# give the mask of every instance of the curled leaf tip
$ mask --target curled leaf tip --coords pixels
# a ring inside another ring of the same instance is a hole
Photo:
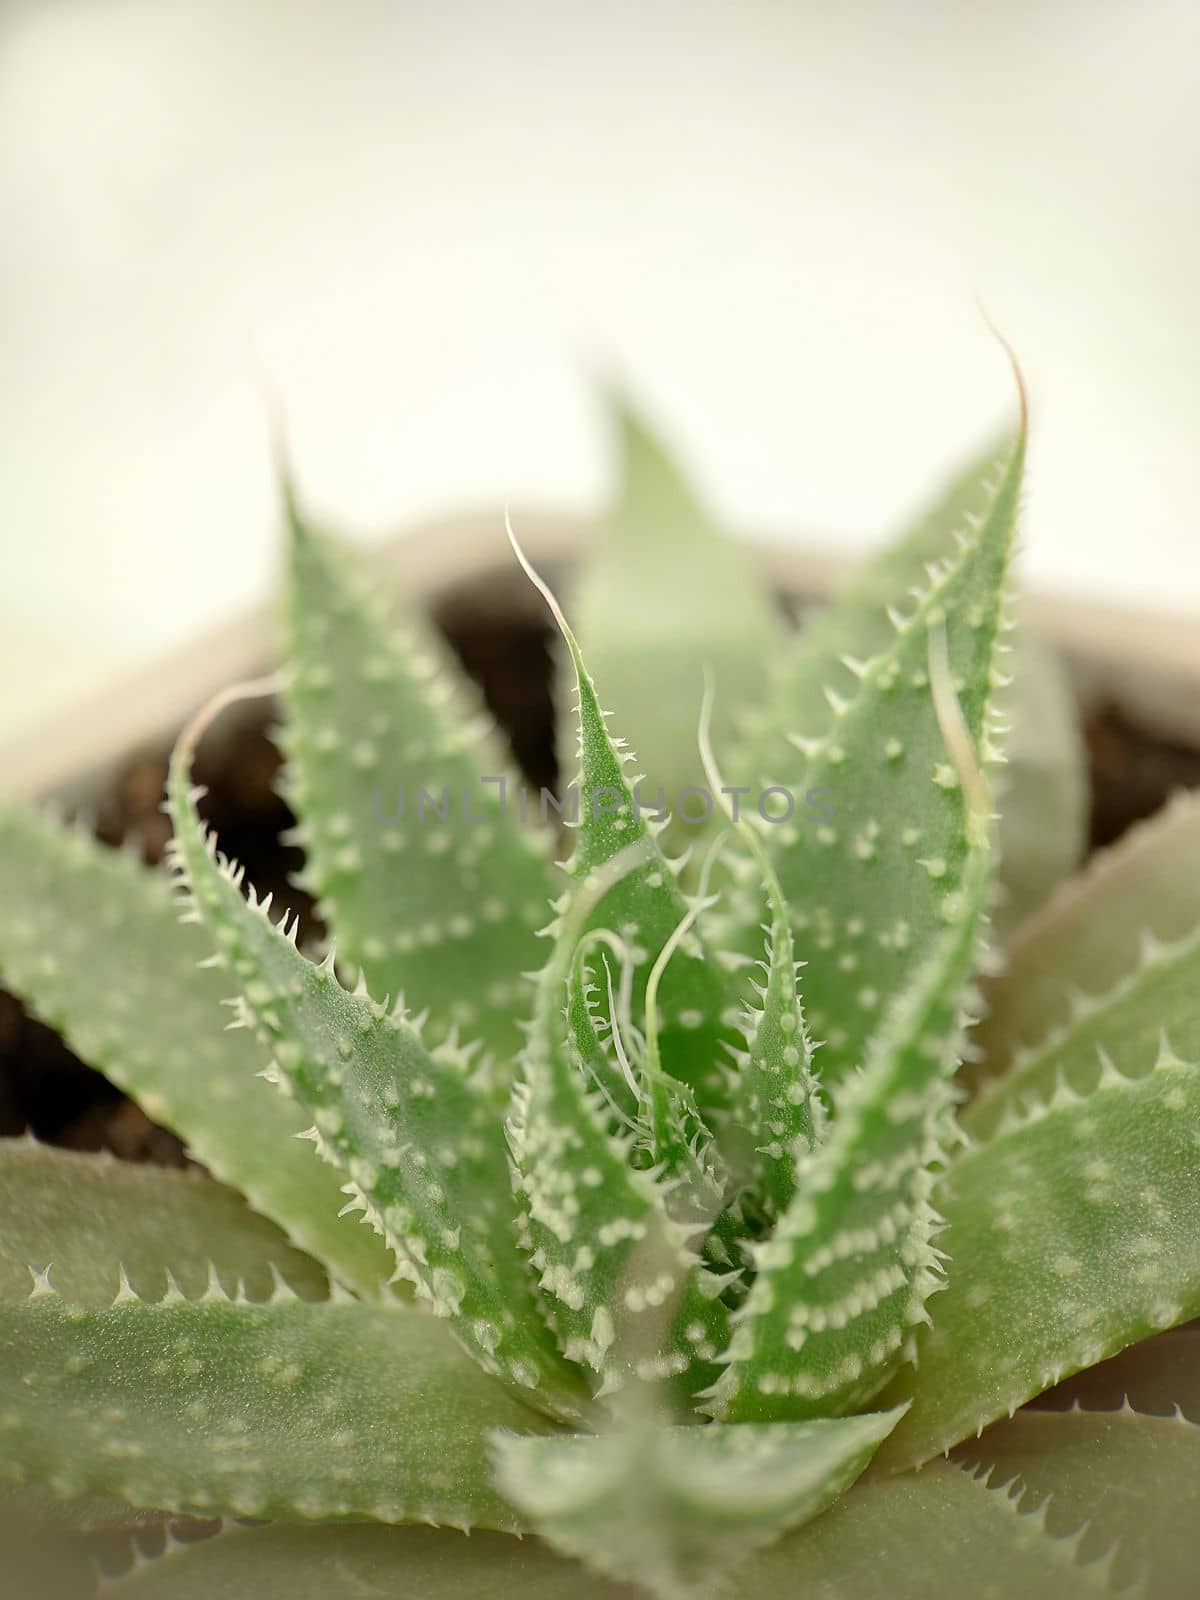
[[[278,694],[284,686],[285,676],[281,671],[231,685],[220,691],[203,704],[187,723],[179,735],[172,753],[172,766],[189,766],[200,742],[218,716],[231,706],[241,701]]]
[[[1028,433],[1029,413],[1028,392],[1023,370],[1014,348],[1007,338],[1002,334],[984,307],[980,304],[980,314],[988,330],[1002,348],[1010,363],[1018,390],[1019,412],[1019,436],[1023,443]]]
[[[579,655],[575,639],[561,606],[549,585],[533,565],[521,545],[513,527],[509,510],[505,509],[505,529],[513,551],[524,573],[546,602],[556,623],[572,651],[573,657]]]

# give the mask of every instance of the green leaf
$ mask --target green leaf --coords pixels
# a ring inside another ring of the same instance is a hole
[[[1200,928],[1175,945],[1163,945],[1149,939],[1143,944],[1138,965],[1104,995],[1075,996],[1072,1019],[1049,1034],[1038,1046],[1015,1055],[1004,1074],[988,1078],[960,1117],[962,1127],[973,1139],[986,1140],[1011,1117],[1050,1100],[1060,1080],[1081,1096],[1091,1092],[1109,1067],[1129,1079],[1149,1071],[1161,1047],[1167,1046],[1183,1059],[1200,1062]]]
[[[1036,1047],[1055,1029],[1071,1023],[1077,994],[1104,995],[1138,967],[1146,937],[1172,944],[1200,926],[1200,795],[1181,793],[1150,820],[1129,831],[1116,845],[1094,857],[1082,874],[1057,892],[1049,904],[1020,931],[1005,953],[1005,969],[984,984],[987,1010],[974,1039],[982,1064],[974,1079],[1002,1073],[1019,1052]]]
[[[181,924],[166,874],[150,871],[127,856],[20,806],[0,802],[0,971],[8,985],[83,1058],[138,1101],[147,1114],[177,1131],[197,1159],[283,1229],[293,1243],[325,1263],[341,1281],[364,1294],[378,1296],[391,1269],[387,1253],[367,1230],[337,1219],[342,1200],[336,1181],[295,1137],[306,1125],[297,1111],[256,1077],[266,1059],[249,1033],[225,1032],[227,979],[198,965],[213,949],[202,929]]]
[[[537,1432],[547,1424],[470,1361],[440,1322],[413,1308],[305,1302],[283,1296],[264,1306],[230,1302],[215,1291],[200,1302],[171,1297],[149,1304],[130,1295],[105,1308],[84,1307],[38,1291],[25,1301],[0,1300],[0,1452],[8,1475],[51,1483],[59,1494],[116,1494],[132,1503],[207,1516],[228,1513],[288,1520],[413,1520],[514,1529],[519,1521],[490,1486],[486,1439],[494,1427]]]
[[[1076,1600],[1105,1593],[1105,1568],[1077,1565],[1075,1542],[1048,1534],[1044,1514],[1021,1515],[1015,1502],[1003,1491],[987,1488],[958,1466],[937,1461],[918,1473],[887,1479],[865,1478],[827,1513],[799,1533],[751,1560],[740,1576],[740,1593],[802,1595],[807,1600],[959,1600]]]
[[[518,823],[518,796],[504,759],[484,741],[478,716],[437,640],[424,635],[415,617],[395,627],[350,564],[350,556],[309,530],[289,496],[291,531],[285,748],[288,759],[288,794],[300,818],[296,836],[306,851],[305,886],[312,890],[335,939],[339,965],[364,974],[372,994],[405,997],[430,1012],[431,1037],[439,1043],[453,1028],[495,1052],[503,1084],[521,1041],[519,1025],[532,999],[524,974],[543,960],[537,937],[555,889],[546,840]]]
[[[756,1278],[744,1306],[736,1314],[728,1365],[709,1395],[709,1410],[724,1421],[743,1422],[788,1416],[827,1415],[861,1406],[878,1391],[901,1360],[911,1355],[913,1328],[929,1319],[924,1302],[940,1285],[939,1253],[931,1243],[941,1220],[930,1202],[934,1165],[943,1160],[952,1138],[951,1077],[958,1061],[961,1032],[959,997],[974,954],[978,920],[986,890],[989,853],[985,838],[976,837],[955,924],[943,929],[938,944],[883,1030],[874,1036],[863,1072],[848,1081],[838,1096],[825,1142],[797,1158],[795,1195],[769,1240],[755,1248]]]
[[[324,1299],[328,1292],[327,1277],[315,1261],[294,1249],[270,1222],[250,1211],[234,1193],[200,1173],[117,1161],[111,1156],[67,1152],[26,1140],[0,1139],[0,1295],[24,1299],[30,1291],[30,1270],[53,1268],[53,1285],[63,1296],[77,1303],[109,1304],[117,1291],[122,1271],[137,1294],[155,1298],[166,1292],[171,1276],[187,1297],[201,1296],[209,1285],[211,1272],[230,1294],[239,1291],[251,1301],[270,1298],[278,1275],[306,1299]]]
[[[1128,1083],[1110,1073],[1086,1100],[1061,1090],[1050,1107],[962,1156],[944,1177],[934,1198],[949,1225],[943,1242],[951,1259],[949,1287],[935,1302],[933,1325],[919,1341],[917,1368],[901,1373],[887,1393],[891,1401],[910,1397],[914,1405],[880,1456],[893,1471],[916,1465],[957,1443],[1073,1372],[1093,1365],[1139,1339],[1200,1314],[1200,1186],[1195,1182],[1200,1136],[1200,1069],[1167,1058],[1147,1077]]]
[[[605,1435],[578,1435],[551,1439],[497,1438],[498,1480],[506,1495],[554,1545],[611,1577],[637,1582],[669,1600],[709,1595],[748,1553],[819,1515],[852,1484],[898,1419],[897,1411],[879,1415],[741,1427],[683,1427],[635,1426]]]
[[[674,1211],[670,1190],[653,1173],[634,1166],[636,1133],[614,1131],[610,1106],[600,1086],[609,1075],[579,976],[579,961],[564,940],[541,979],[533,1026],[516,1088],[507,1132],[525,1208],[526,1245],[548,1305],[547,1317],[565,1356],[604,1376],[604,1391],[620,1389],[632,1373],[644,1381],[688,1374],[687,1393],[714,1376],[711,1365],[727,1339],[727,1314],[717,1297],[724,1283],[702,1270],[696,1248],[698,1228]],[[701,1376],[690,1373],[701,1362]]]
[[[241,991],[241,1016],[274,1052],[273,1075],[308,1111],[318,1152],[344,1175],[344,1189],[395,1254],[398,1269],[439,1314],[450,1318],[460,1340],[486,1370],[538,1395],[537,1403],[578,1415],[581,1401],[579,1375],[563,1362],[540,1315],[534,1286],[517,1246],[515,1212],[502,1129],[486,1085],[471,1075],[469,1057],[445,1044],[428,1052],[410,1022],[361,993],[349,994],[338,985],[331,958],[318,967],[301,955],[287,932],[271,923],[267,906],[242,898],[239,873],[216,855],[215,840],[203,830],[188,783],[189,750],[185,739],[173,756],[168,782],[173,858]]]
[[[466,1538],[454,1532],[424,1528],[336,1527],[278,1527],[234,1528],[203,1542],[177,1546],[159,1560],[146,1562],[109,1586],[106,1597],[119,1600],[212,1600],[217,1596],[243,1600],[363,1600],[368,1597],[403,1596],[410,1600],[565,1600],[639,1600],[635,1591],[592,1577],[574,1562],[565,1561],[536,1539],[516,1540],[501,1534],[477,1532]]]
[[[1143,1416],[1128,1408],[1108,1413],[1022,1411],[955,1451],[958,1458],[986,1472],[990,1483],[1019,1483],[1021,1510],[1044,1509],[1047,1532],[1061,1538],[1079,1535],[1079,1559],[1098,1562],[1110,1556],[1109,1585],[1114,1594],[1135,1591],[1147,1600],[1177,1600],[1193,1591],[1200,1566],[1200,1534],[1194,1514],[1196,1485],[1200,1482],[1200,1426],[1180,1418]]]
[[[765,851],[747,822],[738,824],[767,885],[770,915],[764,959],[759,964],[765,976],[765,985],[753,985],[755,997],[743,1018],[746,1049],[733,1052],[729,1107],[725,1122],[723,1148],[745,1205],[753,1209],[761,1220],[772,1225],[794,1197],[798,1156],[812,1152],[826,1131],[826,1111],[813,1069],[814,1047],[809,1034],[800,995],[800,967],[796,960],[789,910]],[[701,739],[707,777],[714,787],[720,787],[705,714]]]
[[[609,930],[628,946],[633,977],[631,1008],[638,1022],[653,964],[688,912],[688,903],[652,834],[653,801],[645,796],[639,806],[624,769],[636,759],[623,740],[612,737],[576,639],[552,594],[524,558],[514,540],[514,547],[528,575],[547,601],[566,641],[576,675],[579,736],[579,775],[574,787],[578,814],[575,848],[567,869],[572,884],[558,906],[565,915],[580,895],[592,896],[589,928]],[[666,968],[659,991],[656,1036],[663,1069],[693,1088],[702,1109],[723,1096],[725,1087],[720,1067],[722,1048],[733,1036],[725,1018],[730,999],[724,974],[693,929]],[[636,850],[643,859],[608,883],[598,900],[591,889],[616,859]],[[568,938],[572,952],[581,932],[568,917],[569,932],[556,925],[556,936]]]
[[[953,556],[956,534],[990,509],[995,471],[1013,445],[1010,436],[995,439],[969,463],[920,517],[859,569],[828,606],[816,614],[778,656],[764,706],[750,711],[751,735],[736,760],[738,772],[752,775],[777,766],[784,754],[779,745],[797,725],[814,734],[835,724],[835,712],[826,694],[829,687],[844,695],[852,693],[856,682],[844,659],[867,660],[886,650],[894,640],[894,628],[886,611],[906,598],[913,587],[927,583],[926,565]]]
[[[864,662],[887,648],[894,634],[887,610],[927,581],[926,565],[953,555],[955,534],[987,511],[997,464],[1012,441],[998,438],[972,460],[916,522],[859,571],[827,607],[806,624],[790,645],[780,652],[764,706],[750,712],[751,734],[731,765],[752,776],[780,769],[782,740],[797,726],[810,736],[833,727],[836,715],[825,693],[829,687],[845,698],[857,685],[845,658]],[[1013,721],[1005,765],[998,777],[1000,903],[994,916],[1001,936],[1031,913],[1078,864],[1085,844],[1087,799],[1086,764],[1078,716],[1062,667],[1049,649],[1024,633],[1014,652],[1013,686],[998,699],[999,710]],[[803,777],[802,763],[793,759],[795,783]]]
[[[1063,666],[1056,653],[1023,629],[1014,652],[1013,685],[999,700],[1000,713],[1012,722],[1006,750],[1007,760],[998,777],[999,896],[993,915],[994,932],[1001,943],[1045,903],[1056,887],[1074,873],[1082,860],[1087,840],[1089,789],[1081,717]]]
[[[918,1474],[861,1483],[807,1527],[751,1557],[736,1575],[736,1593],[799,1596],[807,1600],[921,1600],[968,1594],[975,1600],[1079,1600],[1104,1594],[1104,1568],[1077,1566],[1074,1541],[1049,1537],[1042,1514],[1021,1515],[1008,1494],[987,1488],[957,1466],[937,1462]],[[468,1540],[450,1532],[411,1528],[335,1527],[301,1529],[276,1526],[234,1529],[204,1543],[177,1547],[161,1561],[146,1563],[110,1586],[113,1600],[206,1600],[218,1595],[254,1596],[256,1600],[361,1600],[364,1595],[408,1594],[430,1600],[631,1600],[645,1591],[606,1581],[557,1556],[535,1538],[518,1541],[480,1532]]]
[[[893,596],[891,641],[828,685],[832,715],[807,724],[800,709],[788,724],[791,754],[781,733],[773,761],[756,767],[750,780],[761,790],[781,784],[792,796],[796,814],[761,828],[786,898],[793,907],[798,949],[806,961],[804,992],[809,1028],[824,1044],[820,1060],[822,1085],[831,1090],[862,1062],[867,1043],[931,953],[946,919],[961,901],[967,850],[959,778],[947,755],[929,686],[928,636],[944,628],[949,670],[969,741],[986,767],[997,759],[994,692],[1003,680],[997,661],[1007,623],[1005,592],[1024,456],[1023,436],[996,466],[994,491],[985,512],[961,531],[950,555],[933,564],[904,612],[902,591]],[[760,921],[754,895],[739,907],[747,931]],[[820,822],[801,802],[819,793],[827,817]]]
[[[781,615],[743,549],[720,533],[642,419],[620,398],[612,406],[619,443],[621,486],[602,534],[583,567],[573,595],[577,631],[615,721],[648,765],[642,791],[649,804],[660,789],[675,818],[667,837],[675,850],[694,844],[704,829],[683,819],[704,813],[704,793],[685,796],[680,818],[680,791],[706,786],[696,749],[695,730],[701,695],[701,665],[712,667],[720,693],[716,738],[720,747],[733,735],[739,710],[760,700],[772,658],[785,647],[787,632]]]

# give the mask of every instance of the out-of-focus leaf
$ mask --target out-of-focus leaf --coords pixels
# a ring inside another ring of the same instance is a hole
[[[498,1481],[510,1499],[555,1546],[614,1578],[645,1584],[657,1595],[700,1599],[722,1586],[727,1573],[752,1551],[818,1516],[857,1478],[900,1414],[890,1413],[804,1422],[722,1427],[633,1425],[605,1435],[577,1435],[550,1439],[498,1438]]]
[[[1025,1410],[987,1429],[980,1438],[958,1448],[955,1456],[989,1474],[989,1482],[1003,1484],[1018,1480],[1022,1510],[1044,1508],[1047,1531],[1056,1537],[1080,1536],[1079,1555],[1085,1562],[1111,1556],[1109,1582],[1112,1593],[1135,1592],[1146,1600],[1180,1600],[1192,1592],[1200,1572],[1200,1526],[1195,1515],[1196,1491],[1200,1481],[1200,1426],[1181,1419],[1145,1416],[1128,1408],[1104,1413]]]
[[[150,1303],[125,1295],[107,1308],[85,1307],[36,1291],[26,1301],[0,1300],[0,1473],[47,1484],[63,1496],[97,1494],[201,1516],[232,1514],[286,1520],[421,1521],[516,1530],[520,1522],[491,1485],[488,1441],[493,1428],[538,1432],[549,1425],[473,1364],[440,1321],[417,1309],[306,1302],[281,1296],[266,1305],[231,1302],[212,1293],[199,1302],[175,1298]]]
[[[999,704],[1012,723],[1007,742],[1007,760],[997,780],[999,860],[999,892],[992,919],[996,937],[1002,942],[1044,904],[1057,886],[1077,870],[1087,839],[1088,789],[1086,758],[1079,713],[1064,668],[1050,647],[1023,630],[1013,653],[1013,683]]]
[[[0,1295],[24,1299],[31,1287],[30,1272],[51,1268],[54,1287],[75,1303],[109,1304],[117,1292],[122,1269],[135,1293],[154,1299],[166,1292],[170,1273],[186,1296],[197,1297],[207,1290],[211,1269],[230,1295],[240,1290],[249,1300],[268,1300],[274,1291],[275,1271],[304,1298],[321,1299],[329,1292],[325,1272],[315,1261],[293,1248],[274,1225],[248,1209],[235,1193],[200,1173],[118,1161],[106,1154],[92,1155],[65,1151],[26,1140],[0,1140]]]
[[[1077,1563],[1075,1541],[1051,1536],[1042,1515],[1021,1515],[1015,1503],[1004,1491],[988,1489],[959,1466],[938,1461],[918,1472],[888,1479],[864,1478],[827,1513],[798,1533],[754,1558],[739,1574],[740,1594],[796,1596],[798,1600],[981,1600],[1076,1600],[1104,1593],[1104,1569]]]
[[[115,1600],[264,1600],[509,1600],[639,1600],[635,1591],[594,1577],[537,1541],[478,1531],[470,1536],[425,1528],[340,1527],[306,1529],[280,1526],[232,1529],[204,1542],[174,1548],[160,1560],[148,1562],[116,1581],[107,1592]]]
[[[239,1018],[254,1028],[266,1051],[274,1051],[273,1072],[279,1088],[305,1107],[313,1122],[310,1134],[323,1158],[341,1173],[345,1190],[396,1255],[397,1266],[438,1314],[452,1320],[457,1336],[483,1368],[529,1392],[534,1404],[560,1407],[574,1420],[582,1403],[580,1375],[562,1359],[538,1310],[534,1285],[517,1246],[515,1213],[502,1128],[487,1087],[470,1071],[470,1058],[447,1044],[428,1051],[409,1017],[340,987],[329,960],[318,967],[301,954],[283,926],[273,924],[263,903],[243,898],[238,870],[217,855],[215,840],[203,830],[188,779],[186,746],[172,757],[167,796],[175,830],[172,851],[197,912],[209,927],[233,989],[240,991]]]
[[[371,993],[429,1011],[430,1042],[438,1043],[453,1029],[495,1053],[498,1081],[506,1087],[533,995],[524,975],[542,959],[536,932],[547,921],[554,886],[547,841],[519,824],[517,799],[502,761],[485,741],[483,722],[458,673],[415,616],[393,621],[359,580],[348,552],[336,550],[306,524],[293,501],[289,568],[287,722],[281,738],[288,757],[287,792],[301,819],[296,833],[307,854],[303,882],[317,896],[343,971],[364,974]]]
[[[1002,1072],[1018,1052],[1036,1047],[1054,1030],[1070,1022],[1078,996],[1104,995],[1138,966],[1146,935],[1161,943],[1176,942],[1200,926],[1200,795],[1182,793],[1153,818],[1129,831],[1117,844],[1094,858],[1080,876],[1058,890],[1049,903],[1020,929],[1006,950],[1004,970],[983,984],[987,1010],[973,1038],[982,1061],[971,1075],[973,1081]]]
[[[721,749],[733,735],[738,711],[760,701],[774,657],[785,647],[787,634],[781,615],[743,549],[719,532],[643,421],[621,400],[613,406],[620,451],[621,488],[602,534],[581,571],[572,599],[578,632],[609,711],[644,763],[643,795],[650,806],[660,786],[675,820],[667,836],[675,850],[694,844],[703,829],[680,818],[679,795],[690,786],[702,790],[682,802],[683,818],[714,817],[716,808],[704,805],[705,780],[696,749],[696,728],[701,699],[703,666],[711,667],[719,688],[715,737]]]
[[[1080,1095],[1090,1093],[1108,1069],[1133,1078],[1151,1070],[1160,1052],[1167,1048],[1183,1060],[1200,1061],[1200,927],[1172,946],[1146,941],[1136,966],[1106,993],[1077,999],[1070,1021],[1052,1030],[1038,1045],[1015,1055],[1002,1073],[986,1078],[960,1117],[962,1128],[975,1139],[986,1140],[1010,1117],[1051,1099],[1060,1080]]]
[[[252,1206],[283,1228],[293,1242],[325,1263],[347,1286],[377,1298],[391,1271],[390,1256],[368,1229],[338,1216],[344,1202],[337,1180],[296,1137],[306,1126],[304,1115],[257,1077],[268,1058],[248,1031],[226,1031],[228,977],[200,965],[213,951],[204,930],[183,923],[165,873],[148,870],[126,855],[21,806],[0,801],[0,972],[5,982],[86,1061],[138,1101],[148,1115],[174,1129],[217,1177],[246,1196]]]
[[[949,1226],[940,1241],[950,1256],[949,1287],[931,1303],[933,1324],[918,1341],[918,1365],[899,1374],[884,1399],[912,1399],[912,1408],[880,1452],[880,1464],[897,1471],[927,1461],[1071,1374],[1088,1367],[1134,1342],[1200,1314],[1200,1185],[1197,1181],[1200,1116],[1200,1069],[1164,1059],[1151,1074],[1132,1083],[1109,1076],[1085,1100],[1062,1090],[1050,1107],[967,1152],[948,1170],[934,1197]]]
[[[974,1600],[1084,1600],[1104,1594],[1104,1568],[1076,1564],[1074,1541],[1048,1535],[1043,1514],[1022,1515],[1007,1493],[988,1489],[955,1464],[937,1463],[914,1475],[857,1484],[834,1508],[803,1529],[749,1559],[733,1576],[731,1593],[822,1600],[936,1600],[968,1595]],[[358,1600],[395,1595],[434,1600],[635,1600],[646,1591],[596,1577],[532,1539],[516,1542],[498,1535],[474,1534],[468,1541],[450,1532],[419,1529],[273,1527],[239,1530],[176,1551],[127,1575],[111,1588],[112,1600],[330,1600]]]

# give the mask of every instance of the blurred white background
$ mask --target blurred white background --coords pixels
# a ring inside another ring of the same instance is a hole
[[[618,371],[674,436],[726,518],[745,530],[864,545],[880,537],[1014,403],[1003,359],[981,327],[979,301],[1016,345],[1032,382],[1036,427],[1025,563],[1036,584],[1177,610],[1200,608],[1200,385],[1200,8],[1193,2],[965,4],[665,3],[269,3],[265,0],[11,0],[0,9],[0,213],[3,217],[0,734],[66,702],[266,590],[276,558],[276,516],[265,430],[264,379],[283,395],[301,479],[315,506],[373,537],[432,512],[504,499],[588,507],[604,494],[609,458],[590,375]]]

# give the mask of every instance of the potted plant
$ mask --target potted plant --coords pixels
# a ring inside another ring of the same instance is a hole
[[[1100,1593],[1136,1580],[1171,1595],[1198,1560],[1182,1508],[1200,1453],[1195,1335],[1175,1329],[1200,1310],[1200,1015],[1195,1008],[1198,808],[1184,801],[1035,910],[1081,849],[1080,748],[1051,667],[1034,661],[1038,706],[1004,791],[1008,566],[1024,455],[1024,423],[794,643],[747,564],[712,529],[652,440],[625,419],[626,488],[607,541],[571,599],[583,646],[527,557],[520,558],[561,630],[577,702],[578,778],[564,789],[518,781],[480,733],[436,644],[411,617],[401,634],[291,498],[283,745],[307,892],[338,945],[307,950],[291,910],[277,924],[204,826],[192,770],[216,706],[189,722],[175,747],[168,788],[177,907],[164,879],[15,803],[0,811],[0,965],[14,989],[155,1118],[177,1129],[214,1178],[100,1164],[28,1144],[6,1148],[0,1435],[10,1474],[27,1481],[19,1515],[76,1527],[128,1526],[136,1509],[241,1521],[125,1572],[117,1594],[537,1593],[702,1595],[727,1582],[830,1595]],[[538,839],[563,812],[574,827],[572,861],[545,940],[537,940],[557,880]],[[1089,1402],[1083,1411],[1019,1410],[1068,1378]],[[984,948],[988,922],[1017,930],[1006,970]],[[468,1542],[444,1526],[538,1533],[522,1546],[487,1531]],[[620,732],[651,756],[639,782]],[[232,1034],[211,1022],[232,1001]]]

